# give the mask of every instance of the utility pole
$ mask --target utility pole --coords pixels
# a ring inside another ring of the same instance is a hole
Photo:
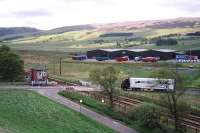
[[[62,75],[62,58],[60,58],[60,75]]]
[[[54,58],[53,63],[53,73],[55,76],[55,70],[56,60]]]

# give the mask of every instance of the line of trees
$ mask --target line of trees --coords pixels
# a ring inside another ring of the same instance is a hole
[[[167,45],[165,46],[170,45],[177,45],[178,44],[177,40],[173,39],[160,39],[156,41],[156,45],[159,46],[160,46]]]

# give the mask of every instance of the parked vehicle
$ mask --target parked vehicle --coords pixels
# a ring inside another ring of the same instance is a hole
[[[137,61],[141,61],[142,60],[142,56],[137,56],[139,57],[135,57],[134,60]]]
[[[92,83],[87,81],[79,80],[80,84],[83,86],[91,86],[92,84]]]
[[[122,62],[129,61],[129,57],[127,56],[123,56],[125,57],[116,57],[115,60],[119,62]]]
[[[148,78],[129,78],[122,81],[121,88],[126,91],[173,91],[174,89],[174,80],[172,79],[164,79]]]
[[[141,61],[146,62],[157,62],[159,59],[159,57],[145,57],[141,59],[143,60]]]
[[[198,60],[198,56],[184,55],[176,55],[176,61],[179,62],[197,62]]]
[[[86,60],[87,58],[87,56],[85,55],[76,55],[72,57],[72,60],[77,60],[81,61],[82,60]]]
[[[109,60],[111,59],[108,57],[96,57],[97,62],[98,61],[102,61]]]

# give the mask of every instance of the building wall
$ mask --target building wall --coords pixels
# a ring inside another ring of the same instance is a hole
[[[92,51],[87,51],[87,57],[90,59],[96,57],[109,57],[110,59],[110,52],[105,51],[101,50],[90,50]]]
[[[187,55],[198,56],[199,59],[200,57],[200,50],[193,50],[189,51],[186,51],[186,53]]]
[[[166,60],[175,59],[176,53],[174,52],[165,52],[153,50],[149,50],[145,51],[137,52],[126,50],[112,51],[96,50],[90,50],[92,51],[88,51],[87,54],[88,58],[90,58],[90,59],[94,57],[109,57],[111,59],[116,59],[114,58],[119,57],[128,56],[130,60],[134,59],[134,58],[139,56],[146,57],[160,57],[161,60]]]
[[[175,55],[177,55],[173,52],[164,52],[152,50],[147,50],[149,51],[140,52],[140,56],[145,57],[160,57],[160,60],[166,60],[175,59]]]

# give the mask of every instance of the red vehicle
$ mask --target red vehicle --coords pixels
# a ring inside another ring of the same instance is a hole
[[[122,62],[129,61],[129,57],[127,56],[123,56],[125,57],[116,57],[115,60],[119,62]]]
[[[157,62],[159,59],[159,57],[145,57],[141,59],[143,60],[141,61],[146,62]]]
[[[189,60],[198,60],[198,56],[189,56]]]

